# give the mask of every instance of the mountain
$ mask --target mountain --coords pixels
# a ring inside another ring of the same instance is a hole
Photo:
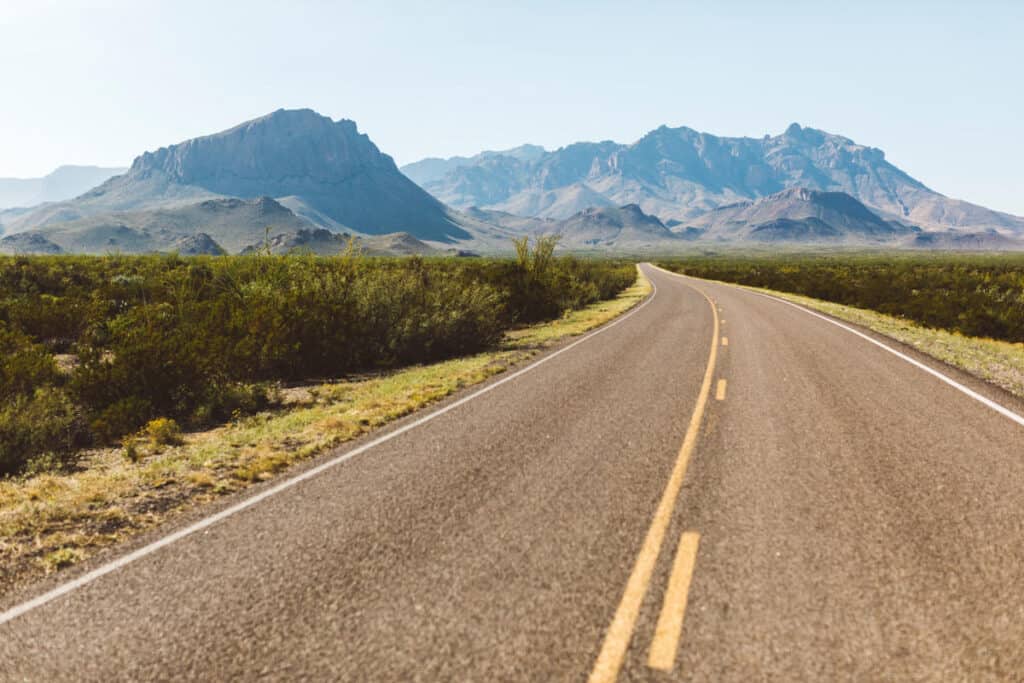
[[[275,254],[280,254],[301,252],[322,255],[335,255],[343,253],[348,249],[351,242],[354,249],[366,255],[377,256],[431,255],[441,253],[407,233],[396,233],[378,236],[358,237],[343,233],[337,233],[321,228],[313,228],[275,235],[268,240],[250,245],[241,251],[242,254],[254,254],[266,249]]]
[[[169,251],[183,255],[189,256],[202,255],[211,255],[218,256],[223,255],[227,252],[221,246],[206,233],[197,233],[195,234],[182,237],[171,244]]]
[[[76,166],[66,165],[41,178],[22,179],[10,178],[0,178],[0,209],[18,207],[30,207],[47,202],[61,201],[75,197],[116,175],[123,173],[127,169],[121,168],[105,168],[93,166]]]
[[[592,208],[581,211],[558,223],[552,233],[559,235],[564,246],[575,247],[642,248],[652,248],[681,238],[666,227],[657,217],[645,214],[636,203],[619,207]]]
[[[530,158],[490,153],[454,163],[439,177],[413,170],[425,189],[454,208],[478,207],[542,217],[566,218],[587,206],[618,206],[633,203],[664,220],[688,222],[720,206],[762,198],[790,188],[847,193],[887,220],[898,220],[929,229],[995,230],[1010,234],[1024,234],[1024,219],[940,195],[887,161],[882,150],[860,145],[845,137],[793,124],[783,134],[758,138],[720,137],[686,128],[659,127],[632,144],[581,142]]]
[[[951,231],[922,232],[915,234],[904,242],[902,246],[915,249],[962,251],[999,251],[1024,250],[1024,239],[1014,239],[993,230],[974,232]]]
[[[525,217],[505,212],[473,208],[467,209],[466,214],[478,220],[502,227],[512,233],[520,235],[558,235],[560,248],[575,250],[624,250],[641,251],[653,249],[675,249],[692,239],[692,234],[674,233],[657,217],[644,213],[640,207],[634,204],[620,207],[594,207],[582,210],[565,219]]]
[[[116,223],[133,230],[180,230],[177,211],[211,200],[254,200],[268,196],[292,215],[287,221],[300,221],[337,231],[382,234],[406,231],[420,239],[446,242],[473,238],[458,222],[460,217],[400,173],[392,158],[384,154],[349,120],[336,121],[307,110],[280,110],[222,132],[145,153],[135,159],[130,169],[72,200],[50,204],[3,221],[6,233],[41,230],[71,223]],[[210,230],[210,235],[226,249],[245,246]],[[231,228],[236,233],[249,226],[238,224]]]
[[[824,192],[802,188],[792,188],[752,201],[745,201],[723,206],[704,214],[685,225],[702,231],[701,239],[731,241],[838,242],[850,243],[873,242],[888,242],[900,236],[911,234],[914,229],[896,221],[886,221],[874,213],[858,200],[843,192]]]
[[[311,227],[310,223],[269,197],[255,199],[213,198],[191,203],[159,206],[147,210],[115,211],[50,223],[24,234],[39,234],[69,253],[143,253],[176,251],[183,253],[192,248],[184,239],[204,235],[228,252],[235,252],[264,238],[268,229],[272,231],[298,230]]]
[[[463,157],[457,156],[446,159],[436,158],[427,158],[402,167],[401,171],[419,185],[441,179],[447,173],[460,167],[467,167],[479,165],[486,162],[490,158],[508,158],[528,162],[535,161],[545,154],[546,150],[540,146],[526,144],[515,148],[501,151],[484,151],[472,157]]]
[[[8,255],[15,254],[57,254],[64,253],[62,249],[42,235],[31,233],[21,233],[0,238],[0,254]]]

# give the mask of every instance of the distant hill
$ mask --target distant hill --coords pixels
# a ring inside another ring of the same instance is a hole
[[[22,233],[0,238],[0,254],[8,255],[21,254],[57,254],[64,253],[62,249],[42,235],[33,233]]]
[[[146,210],[116,211],[49,223],[29,233],[42,235],[68,253],[144,253],[177,251],[185,253],[181,246],[183,239],[203,234],[227,251],[233,253],[265,237],[268,227],[271,231],[298,230],[311,227],[309,223],[272,199],[263,197],[258,199],[214,198],[186,204],[168,205]]]
[[[839,192],[824,192],[794,187],[754,201],[740,202],[720,207],[702,215],[684,226],[700,230],[702,239],[728,241],[834,242],[846,243],[890,242],[899,237],[914,232],[913,228],[895,221],[884,220],[850,195]]]
[[[457,156],[446,159],[436,158],[429,158],[403,166],[400,170],[411,179],[418,184],[440,180],[449,172],[464,166],[475,166],[483,164],[490,158],[509,158],[520,161],[530,162],[535,161],[545,154],[546,150],[540,146],[526,144],[512,149],[500,151],[484,151],[472,157],[461,157]]]
[[[262,242],[252,244],[240,252],[244,254],[252,254],[266,249],[275,254],[281,254],[302,252],[320,255],[335,255],[343,253],[349,248],[350,241],[358,252],[370,256],[434,255],[441,253],[407,233],[397,233],[386,235],[362,237],[336,233],[320,228],[313,228],[278,234]]]
[[[77,166],[67,165],[58,168],[50,174],[40,178],[21,179],[11,178],[0,178],[0,209],[19,207],[30,207],[47,202],[61,201],[73,198],[102,183],[111,177],[125,172],[125,168],[105,168],[93,166]]]
[[[924,233],[918,228],[895,221],[884,220],[848,194],[793,188],[753,201],[740,202],[715,209],[690,222],[670,221],[665,223],[634,205],[585,209],[565,219],[525,217],[490,209],[469,208],[465,215],[496,225],[519,234],[552,234],[560,236],[560,246],[569,249],[592,249],[641,251],[656,250],[673,251],[685,248],[691,243],[724,243],[737,244],[769,242],[858,246],[890,246],[896,248],[910,244],[914,236]]]
[[[6,233],[51,229],[58,224],[120,225],[131,230],[177,230],[177,212],[207,200],[273,198],[306,225],[373,235],[406,231],[420,239],[448,242],[473,238],[458,222],[460,217],[401,174],[391,158],[383,153],[349,120],[333,121],[310,110],[280,110],[222,132],[145,153],[134,160],[130,169],[72,200],[48,205],[3,221]],[[232,240],[211,230],[210,234],[227,249],[232,250]]]
[[[993,230],[974,232],[950,231],[939,232],[924,232],[915,234],[906,240],[902,245],[910,248],[917,249],[960,251],[1015,251],[1024,250],[1024,239],[1008,237]]]
[[[606,207],[585,209],[563,220],[524,217],[504,212],[471,208],[466,211],[467,215],[505,228],[511,232],[522,235],[558,235],[560,248],[576,250],[622,250],[673,249],[683,245],[690,237],[675,233],[656,217],[645,213],[636,205],[626,205],[621,207]]]
[[[666,227],[657,217],[646,214],[635,203],[619,207],[590,208],[577,213],[558,223],[553,233],[561,236],[566,246],[584,247],[635,248],[653,247],[681,239]]]
[[[887,161],[882,150],[860,145],[845,137],[793,124],[783,134],[758,138],[721,137],[685,128],[658,127],[633,144],[583,142],[527,158],[495,152],[451,161],[446,167],[434,162],[426,173],[414,164],[404,167],[434,196],[456,208],[478,207],[540,217],[565,218],[589,206],[618,206],[633,203],[664,220],[688,222],[718,207],[765,197],[793,187],[849,194],[886,220],[898,220],[927,229],[997,230],[1002,232],[1024,234],[1024,219],[940,195]]]

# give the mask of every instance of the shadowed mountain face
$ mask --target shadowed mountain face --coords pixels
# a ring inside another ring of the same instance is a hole
[[[820,191],[847,193],[887,219],[895,219],[928,228],[981,228],[1024,233],[1024,219],[939,195],[885,160],[884,153],[840,136],[793,124],[783,134],[756,139],[719,137],[685,128],[660,127],[629,146],[610,142],[576,144],[529,159],[494,153],[457,162],[441,176],[415,173],[426,190],[458,209],[473,206],[544,217],[565,218],[587,206],[637,204],[646,212],[686,222],[720,206],[767,196],[789,188],[802,187]]]
[[[915,249],[962,251],[1019,251],[1024,250],[1024,239],[1014,239],[993,230],[973,232],[954,231],[918,233],[906,240],[904,246]]]
[[[46,202],[62,201],[73,198],[103,182],[113,176],[125,172],[124,168],[105,168],[90,166],[62,166],[42,178],[21,179],[0,178],[0,209],[14,207],[30,207]]]
[[[276,198],[292,213],[312,223],[336,230],[346,229],[372,235],[407,231],[419,238],[440,241],[471,238],[470,234],[457,224],[455,214],[399,172],[392,159],[383,153],[348,120],[333,121],[310,110],[281,110],[223,132],[146,153],[135,159],[129,171],[106,182],[73,201],[49,205],[6,222],[6,232],[11,233],[122,212],[140,213],[195,204],[202,200],[226,198],[253,199],[266,196]]]
[[[267,230],[298,230],[310,227],[308,223],[268,196],[256,199],[214,198],[186,204],[163,205],[155,208],[108,212],[48,224],[40,229],[18,234],[41,235],[67,252],[96,254],[166,252],[211,253],[202,237],[197,241],[191,239],[201,235],[229,252],[236,252],[248,245],[263,239]]]
[[[670,248],[681,245],[689,237],[673,232],[656,217],[645,213],[636,205],[626,205],[621,207],[588,208],[562,220],[528,217],[492,210],[472,209],[466,210],[468,215],[478,220],[500,226],[512,232],[523,235],[559,235],[559,247],[571,249],[625,249]]]
[[[915,231],[911,228],[896,221],[885,221],[849,194],[837,192],[822,192],[795,187],[760,199],[724,206],[704,214],[687,225],[702,230],[704,239],[735,241],[837,242],[886,242]]]
[[[275,235],[262,242],[253,244],[242,250],[241,254],[251,254],[267,251],[274,254],[303,253],[322,255],[336,255],[345,253],[350,247],[360,253],[371,256],[435,255],[439,252],[407,233],[397,233],[379,236],[359,237],[318,228],[313,228]]]
[[[64,251],[57,245],[42,235],[35,233],[21,233],[0,238],[0,254],[8,255],[17,254],[60,254]]]

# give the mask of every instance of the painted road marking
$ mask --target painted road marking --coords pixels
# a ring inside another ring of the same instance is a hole
[[[729,342],[728,337],[724,336],[722,338],[722,346],[728,346],[729,344]]]
[[[662,608],[657,624],[648,659],[648,665],[652,668],[668,672],[673,669],[680,639],[688,600],[688,593],[695,566],[700,536],[698,532],[684,532],[681,536],[672,571],[665,594]]]
[[[717,401],[721,401],[725,400],[726,394],[727,381],[724,379],[719,379],[717,384],[715,397]]]
[[[608,628],[600,651],[589,678],[589,683],[611,683],[616,680],[628,649],[643,600],[649,584],[680,489],[684,480],[689,460],[695,448],[704,412],[710,393],[717,357],[719,330],[719,320],[717,308],[711,298],[699,288],[687,283],[692,288],[701,293],[710,305],[714,321],[708,362],[697,400],[685,437],[669,479],[659,503],[612,621]]]
[[[771,300],[791,306],[801,311],[845,330],[892,354],[931,375],[955,389],[995,411],[1019,425],[1024,426],[1024,416],[1018,414],[994,401],[989,399],[938,371],[919,361],[847,325],[799,305],[780,298],[735,285],[728,285]]]
[[[789,301],[742,286],[729,283],[718,283],[741,291],[745,291],[790,306],[849,332],[894,355],[929,374],[971,398],[979,402],[1021,426],[1024,426],[1024,416],[1017,413],[984,396],[925,364],[865,334],[850,326]],[[667,270],[651,264],[652,268],[687,281],[688,277]]]
[[[512,381],[629,319],[652,302],[658,294],[656,283],[650,281],[652,289],[650,296],[630,310],[577,340],[492,383],[474,391],[415,420],[382,435],[368,442],[281,482],[232,506],[161,538],[126,555],[120,557],[72,580],[62,584],[43,594],[0,613],[0,626],[22,615],[76,590],[100,578],[197,532],[208,528],[302,482],[313,478],[326,471],[451,411]]]

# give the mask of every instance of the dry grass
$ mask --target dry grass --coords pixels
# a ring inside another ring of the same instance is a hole
[[[1002,388],[1019,397],[1024,398],[1024,344],[964,336],[957,333],[925,327],[904,319],[867,310],[772,290],[749,288],[755,291],[761,291],[861,326],[913,347],[919,351],[967,372],[972,375]]]
[[[511,332],[497,350],[435,364],[407,368],[390,374],[293,388],[287,391],[286,409],[247,417],[206,432],[186,434],[136,447],[135,461],[118,448],[89,451],[78,472],[45,474],[0,482],[0,595],[26,580],[75,564],[102,548],[162,523],[188,508],[270,478],[297,461],[307,459],[524,362],[560,340],[583,333],[625,312],[650,293],[650,284],[640,274],[636,283],[614,300],[598,303],[557,320]]]

